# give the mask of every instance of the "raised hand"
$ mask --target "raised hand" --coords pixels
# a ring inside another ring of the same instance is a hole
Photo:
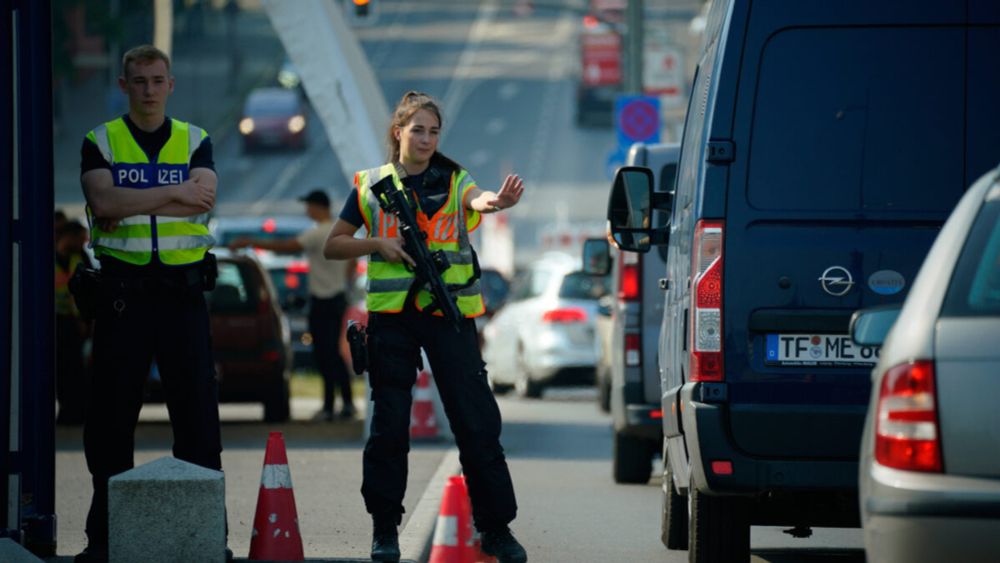
[[[507,175],[495,198],[486,203],[491,206],[496,210],[507,209],[516,205],[524,192],[524,188],[522,179],[516,175]]]

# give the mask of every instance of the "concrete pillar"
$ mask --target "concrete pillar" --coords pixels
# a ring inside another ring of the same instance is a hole
[[[109,558],[111,563],[122,563],[140,561],[147,563],[188,562],[194,561],[223,563],[225,559],[226,535],[224,477],[222,472],[208,469],[170,457],[164,457],[113,477],[109,482]]]

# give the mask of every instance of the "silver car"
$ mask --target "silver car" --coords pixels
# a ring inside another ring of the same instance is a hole
[[[997,169],[979,179],[960,201],[936,239],[903,305],[858,311],[852,320],[852,334],[858,344],[883,345],[873,376],[872,394],[864,429],[860,457],[860,502],[868,562],[995,562],[1000,560],[1000,408],[996,405],[1000,390],[1000,175]]]
[[[597,356],[595,346],[595,321],[600,297],[607,293],[607,277],[593,276],[579,271],[580,260],[561,253],[545,254],[515,280],[507,302],[483,328],[483,353],[494,388],[500,391],[513,386],[522,397],[539,397],[545,386],[559,384],[592,384]]]

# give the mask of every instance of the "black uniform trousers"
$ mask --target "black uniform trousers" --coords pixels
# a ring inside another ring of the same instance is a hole
[[[517,507],[512,482],[500,441],[501,419],[499,408],[487,382],[487,373],[479,351],[476,328],[473,319],[463,319],[460,333],[444,318],[411,312],[397,314],[373,313],[369,316],[369,365],[374,408],[369,439],[364,452],[362,493],[368,510],[376,521],[400,522],[408,471],[407,460],[412,399],[411,389],[415,382],[421,347],[426,351],[435,381],[460,452],[460,459],[470,495],[475,524],[479,530],[500,528],[515,519]]]
[[[347,304],[345,296],[341,293],[331,298],[311,297],[308,321],[309,329],[313,339],[312,349],[315,363],[323,379],[323,410],[332,412],[334,408],[334,388],[339,388],[343,404],[342,408],[348,411],[354,410],[350,377],[350,372],[340,352],[340,335]]]
[[[84,431],[85,456],[93,479],[94,494],[85,528],[91,545],[108,545],[108,478],[134,467],[134,431],[143,401],[144,385],[154,359],[157,363],[174,435],[173,454],[176,458],[215,470],[221,469],[221,445],[217,383],[212,355],[208,312],[201,286],[184,287],[182,279],[170,280],[165,284],[153,279],[114,281],[105,280],[97,302],[93,349],[93,384]]]

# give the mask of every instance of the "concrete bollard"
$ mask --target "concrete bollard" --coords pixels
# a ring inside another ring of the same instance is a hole
[[[225,501],[224,477],[222,472],[208,469],[170,457],[163,457],[113,477],[109,482],[109,563],[126,563],[141,561],[148,563],[201,562],[224,562],[226,542]]]

